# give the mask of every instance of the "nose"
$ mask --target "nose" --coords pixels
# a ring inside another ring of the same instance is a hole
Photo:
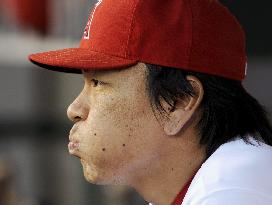
[[[83,120],[85,120],[87,118],[89,110],[87,104],[84,100],[82,96],[80,94],[74,101],[74,102],[70,104],[67,110],[67,115],[70,120],[75,123],[76,122]]]

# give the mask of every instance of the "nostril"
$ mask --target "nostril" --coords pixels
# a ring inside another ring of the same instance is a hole
[[[74,116],[74,121],[76,122],[81,120],[82,118],[80,116],[76,116],[75,118]]]
[[[80,120],[81,120],[80,114],[81,116],[81,114],[79,109],[76,109],[76,107],[74,103],[70,105],[67,110],[67,115],[70,120],[74,122],[76,122]]]

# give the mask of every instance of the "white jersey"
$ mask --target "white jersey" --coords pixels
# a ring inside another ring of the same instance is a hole
[[[251,138],[250,142],[254,144],[255,146],[245,143],[242,139],[238,138],[236,140],[222,145],[204,162],[194,178],[184,198],[182,205],[261,205],[272,205],[272,147],[262,143],[258,143]]]
[[[255,146],[245,143],[242,139],[238,138],[237,139],[228,143],[221,145],[202,165],[196,174],[185,196],[181,205],[272,205],[272,147],[260,142],[258,143],[251,138],[250,141]]]

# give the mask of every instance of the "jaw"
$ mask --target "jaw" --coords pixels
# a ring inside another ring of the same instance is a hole
[[[84,176],[87,181],[93,184],[99,184],[98,173],[94,167],[88,164],[85,160],[81,159],[80,160],[82,165],[83,171]]]

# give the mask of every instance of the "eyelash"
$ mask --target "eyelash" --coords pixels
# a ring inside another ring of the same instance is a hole
[[[99,85],[104,85],[105,83],[101,81],[94,79],[92,79],[91,82],[93,82],[94,87],[97,87]]]

